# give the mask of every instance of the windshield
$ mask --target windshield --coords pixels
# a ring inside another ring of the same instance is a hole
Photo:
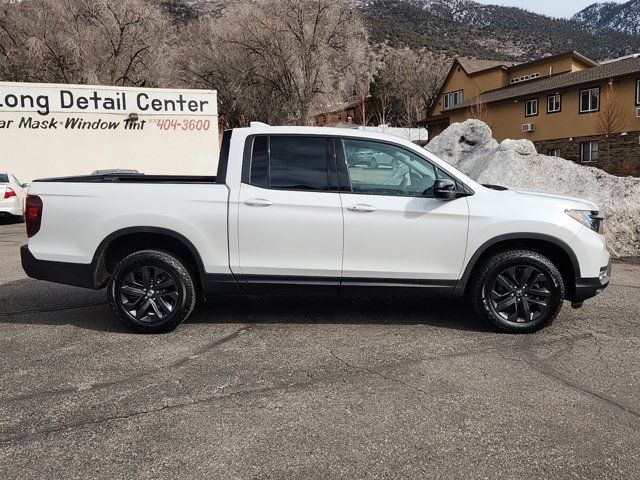
[[[0,183],[9,183],[8,175],[0,173]]]

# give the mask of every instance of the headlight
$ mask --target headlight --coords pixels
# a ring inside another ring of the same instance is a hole
[[[569,209],[564,211],[571,217],[586,227],[596,232],[601,234],[603,229],[603,223],[604,217],[599,211]]]

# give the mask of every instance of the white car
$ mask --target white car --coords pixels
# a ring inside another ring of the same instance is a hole
[[[438,295],[460,297],[467,292],[480,317],[496,328],[512,332],[533,332],[551,323],[566,299],[579,308],[584,300],[601,292],[609,283],[611,264],[602,233],[603,218],[598,207],[586,200],[482,186],[442,160],[406,140],[373,132],[312,127],[271,127],[261,124],[224,133],[217,176],[98,175],[39,180],[31,184],[27,204],[28,245],[22,247],[22,267],[33,278],[98,289],[106,287],[114,314],[136,332],[166,332],[188,318],[197,298],[220,294],[326,293]],[[361,151],[390,156],[402,164],[391,168],[360,168],[348,155],[362,155]]]
[[[11,173],[0,173],[0,218],[14,218],[20,220],[24,219],[24,210],[26,195],[25,189],[26,185],[22,185]]]

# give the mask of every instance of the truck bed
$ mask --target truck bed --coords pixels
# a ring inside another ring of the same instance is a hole
[[[34,182],[59,183],[146,183],[169,184],[213,184],[217,183],[217,176],[200,176],[178,175],[155,175],[133,174],[104,174],[100,175],[72,176],[48,178],[34,180]]]

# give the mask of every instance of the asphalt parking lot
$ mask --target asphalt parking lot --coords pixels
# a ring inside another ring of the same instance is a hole
[[[567,478],[601,479],[639,478],[640,467],[640,266],[615,263],[612,287],[577,311],[567,304],[553,326],[535,335],[520,336],[492,333],[476,321],[470,308],[462,302],[396,298],[222,298],[198,308],[193,316],[173,334],[154,336],[130,334],[113,319],[103,291],[91,291],[28,280],[20,270],[18,248],[25,241],[23,225],[0,225],[0,478],[275,478],[489,478],[514,479]]]

